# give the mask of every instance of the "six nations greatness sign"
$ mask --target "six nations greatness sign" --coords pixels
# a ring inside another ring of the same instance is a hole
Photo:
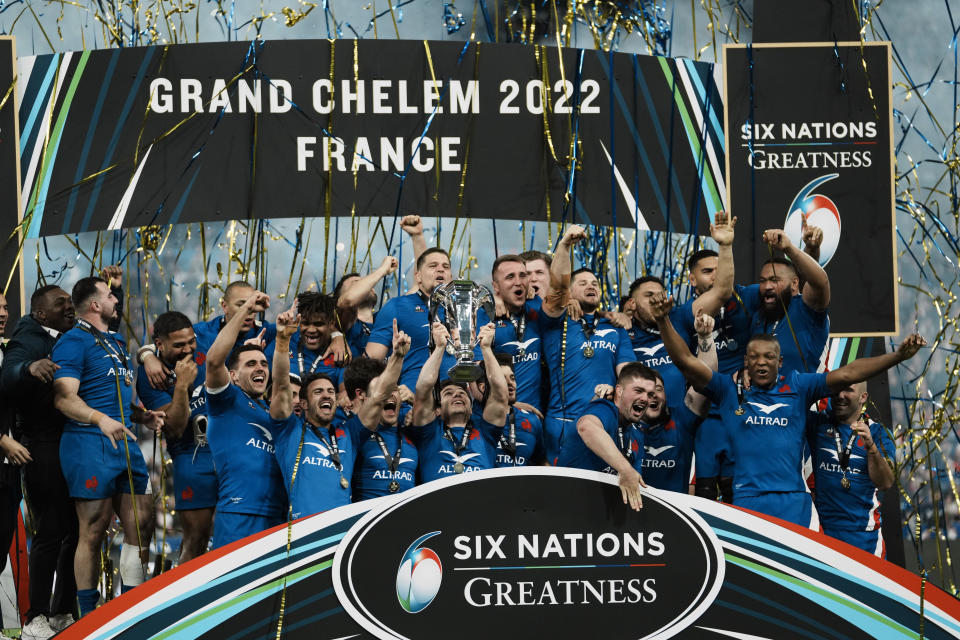
[[[867,638],[944,638],[960,636],[960,602],[912,574],[843,543],[778,520],[684,494],[647,490],[640,513],[625,507],[614,476],[571,469],[536,467],[483,471],[424,484],[405,493],[359,503],[308,517],[205,554],[104,605],[70,628],[80,638],[233,638],[240,640],[281,636],[325,640],[463,638],[606,638],[610,640],[675,637],[704,639]]]
[[[899,332],[897,289],[890,56],[890,43],[832,43],[728,45],[724,47],[727,157],[726,173],[730,208],[739,218],[738,231],[754,235],[767,228],[784,228],[796,246],[800,246],[802,219],[824,230],[820,261],[830,277],[832,301],[830,312],[831,334],[864,336],[895,335]],[[762,243],[755,243],[749,251],[737,250],[736,265],[738,282],[756,282],[760,264],[770,256]]]

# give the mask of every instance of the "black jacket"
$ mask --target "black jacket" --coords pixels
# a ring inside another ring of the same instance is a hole
[[[65,419],[54,407],[53,383],[44,383],[32,376],[28,369],[32,362],[49,357],[56,340],[30,315],[19,319],[12,338],[6,348],[0,374],[0,385],[6,398],[12,400],[17,412],[17,429],[27,442],[58,441]]]

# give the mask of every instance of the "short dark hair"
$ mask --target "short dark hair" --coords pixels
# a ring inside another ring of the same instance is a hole
[[[768,264],[773,265],[775,270],[777,266],[781,266],[791,269],[795,275],[799,275],[798,274],[795,264],[788,260],[784,258],[780,257],[772,257],[767,260],[761,265],[761,269]]]
[[[692,272],[701,260],[711,257],[718,257],[718,253],[716,251],[709,249],[702,249],[692,254],[688,260],[688,271]]]
[[[331,322],[334,318],[334,310],[335,306],[333,298],[331,296],[317,292],[302,292],[297,295],[297,311],[303,319],[313,316],[324,316]]]
[[[342,293],[342,291],[345,281],[353,277],[362,277],[360,273],[355,272],[351,272],[343,275],[339,280],[335,286],[332,294],[334,301],[337,301]]]
[[[624,309],[627,303],[630,299],[629,295],[625,296],[621,296],[618,303],[618,311],[623,312]]]
[[[546,253],[536,250],[528,250],[519,254],[520,257],[525,263],[537,260],[543,260],[546,264],[548,268],[552,265],[552,256]]]
[[[301,386],[302,395],[305,395],[305,393],[314,382],[321,379],[329,381],[333,387],[336,393],[338,389],[338,386],[335,380],[328,374],[317,372],[312,372],[303,378]]]
[[[235,370],[239,363],[242,354],[247,352],[254,351],[260,352],[262,355],[264,352],[260,346],[252,344],[244,344],[238,348],[234,349],[228,357],[226,364],[228,370]],[[284,357],[280,354],[277,354],[277,357]]]
[[[380,360],[376,360],[363,356],[352,359],[344,369],[343,374],[343,381],[345,389],[349,399],[355,399],[358,391],[362,390],[366,393],[372,380],[383,373],[386,367],[385,361]]]
[[[58,285],[53,284],[49,284],[40,287],[33,292],[30,299],[31,311],[33,311],[44,305],[45,301],[44,299],[47,293],[60,288]]]
[[[509,354],[501,352],[495,353],[496,362],[501,366],[507,366],[514,370],[513,356]]]
[[[97,284],[100,283],[108,284],[102,278],[95,276],[88,276],[90,277],[81,278],[74,286],[71,293],[71,297],[75,308],[80,312],[85,304],[92,298],[98,294]]]
[[[639,362],[630,362],[623,367],[617,377],[617,385],[623,385],[628,380],[635,378],[639,378],[655,382],[659,379],[662,384],[662,378],[657,371]]]
[[[436,403],[439,407],[439,399],[441,394],[444,389],[452,385],[457,386],[461,388],[469,393],[469,389],[465,383],[456,382],[449,378],[446,378],[435,385],[435,397]]]
[[[449,255],[446,250],[445,250],[440,247],[430,247],[425,250],[417,259],[416,264],[416,270],[419,271],[422,267],[424,262],[429,255],[436,253],[440,253],[444,255],[449,261]]]
[[[751,336],[747,341],[745,348],[749,346],[751,343],[760,341],[765,342],[777,344],[779,349],[779,339],[775,336],[771,334],[767,333],[759,333]]]
[[[636,279],[630,285],[628,294],[631,298],[636,290],[645,283],[654,282],[658,284],[666,291],[666,288],[664,283],[660,277],[648,275]]]
[[[159,338],[168,336],[172,333],[187,328],[191,328],[192,324],[188,317],[179,311],[169,311],[159,314],[154,322],[153,333],[154,340]]]
[[[571,283],[580,273],[588,273],[596,278],[598,276],[590,268],[582,267],[577,269],[571,273]]]
[[[232,289],[241,287],[246,288],[254,289],[253,285],[247,281],[243,280],[231,281],[224,290],[224,295],[227,295]]]
[[[522,264],[525,264],[524,260],[518,255],[514,254],[502,254],[496,258],[491,269],[491,278],[495,278],[498,267],[503,263],[510,262],[514,262]]]

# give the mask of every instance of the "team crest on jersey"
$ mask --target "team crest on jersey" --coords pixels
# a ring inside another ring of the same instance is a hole
[[[423,312],[424,310],[422,306],[418,305],[414,307],[415,312]]]
[[[204,365],[206,360],[206,353],[197,351],[195,354],[194,360],[197,365],[200,366]]]
[[[521,422],[521,428],[526,431],[532,431],[532,426],[529,420],[525,419]]]

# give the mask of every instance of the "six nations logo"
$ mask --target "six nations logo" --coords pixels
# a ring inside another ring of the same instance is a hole
[[[831,173],[814,179],[804,186],[797,194],[789,206],[784,224],[784,230],[793,244],[802,249],[802,227],[804,218],[808,225],[819,227],[823,232],[823,240],[820,252],[819,264],[824,268],[836,253],[841,235],[841,218],[836,204],[827,196],[812,192],[820,186],[838,177],[839,173]]]

